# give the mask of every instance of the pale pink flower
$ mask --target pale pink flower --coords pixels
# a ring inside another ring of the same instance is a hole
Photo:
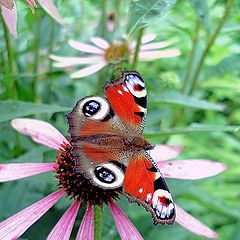
[[[36,142],[47,146],[55,150],[59,150],[62,155],[58,155],[58,159],[57,163],[20,163],[0,164],[0,182],[4,182],[32,176],[38,174],[50,171],[57,173],[62,168],[61,161],[66,159],[70,159],[67,148],[71,149],[69,142],[57,129],[48,123],[44,121],[22,118],[12,120],[12,126],[18,131],[31,137]],[[199,179],[216,175],[220,173],[226,169],[225,165],[219,163],[206,160],[187,160],[165,161],[177,156],[181,152],[182,148],[177,146],[161,145],[157,145],[150,153],[159,166],[164,177],[184,179]],[[61,189],[54,192],[12,216],[0,223],[0,239],[7,240],[19,238],[25,231],[48,211],[59,199],[65,195],[71,195],[66,188],[62,187]],[[81,198],[77,198],[61,218],[50,233],[47,239],[61,239],[65,240],[69,239],[81,202]],[[111,211],[119,233],[121,238],[125,240],[130,238],[138,240],[143,239],[140,234],[128,218],[115,203],[111,202],[108,205]],[[204,236],[208,238],[216,238],[217,234],[202,223],[187,213],[180,207],[176,205],[176,221],[181,225],[190,231],[198,235]],[[89,201],[87,209],[77,234],[76,239],[94,239],[94,216],[92,204]],[[61,181],[66,179],[59,176],[59,185],[62,185]],[[68,171],[71,173],[68,167]]]
[[[14,4],[13,0],[0,0],[0,5],[4,6],[5,8],[12,9],[14,8]]]
[[[80,65],[86,65],[81,70],[77,71],[70,75],[71,78],[80,78],[85,77],[94,73],[100,70],[106,66],[111,63],[115,63],[123,60],[129,57],[131,62],[133,57],[136,45],[136,42],[131,42],[128,44],[125,42],[118,41],[114,43],[110,43],[105,40],[106,39],[94,37],[89,40],[94,44],[92,45],[72,40],[68,42],[71,47],[85,54],[81,57],[67,57],[54,55],[50,55],[50,58],[55,61],[53,66],[62,68],[65,67],[70,67]],[[139,57],[139,61],[150,61],[161,58],[168,58],[175,57],[180,55],[180,50],[173,48],[161,50],[160,49],[170,46],[173,43],[164,41],[151,43],[156,37],[155,35],[148,35],[142,38],[142,44],[140,48]]]
[[[17,26],[17,18],[16,5],[15,0],[0,0],[0,7],[2,14],[4,20],[9,30],[14,37],[17,37],[16,24]],[[39,5],[53,18],[58,22],[63,25],[63,21],[59,14],[59,13],[55,5],[53,0],[38,0]],[[25,2],[31,9],[33,13],[34,9],[38,6],[37,5],[34,0],[25,0]]]

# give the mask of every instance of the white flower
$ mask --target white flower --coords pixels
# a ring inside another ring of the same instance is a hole
[[[85,77],[94,73],[105,67],[107,65],[111,63],[115,63],[128,58],[132,59],[133,57],[136,45],[136,42],[130,42],[128,45],[124,42],[119,41],[114,43],[110,43],[105,40],[101,38],[94,37],[89,40],[95,45],[88,44],[72,40],[68,42],[71,47],[86,54],[82,57],[67,57],[63,56],[51,55],[50,58],[56,61],[53,66],[61,68],[64,67],[70,67],[78,65],[87,65],[87,66],[78,71],[75,72],[70,75],[71,78],[78,78]],[[161,49],[169,46],[173,43],[164,41],[151,43],[156,37],[155,35],[147,35],[142,38],[142,44],[140,48],[139,57],[139,61],[150,61],[161,58],[166,58],[175,57],[180,55],[180,50],[175,48],[160,50]]]

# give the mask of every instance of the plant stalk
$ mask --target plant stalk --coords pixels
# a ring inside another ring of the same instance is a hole
[[[133,60],[132,67],[133,71],[136,68],[138,61],[139,52],[140,50],[142,37],[144,32],[144,28],[141,28],[138,33],[137,40],[136,48],[135,48]]]
[[[13,51],[13,47],[11,46],[10,35],[7,27],[5,23],[1,14],[0,13],[4,32],[4,36],[7,53],[7,68],[7,72],[10,78],[7,85],[7,92],[10,99],[16,99],[17,97],[16,80],[16,76],[14,76],[14,64]],[[13,77],[11,77],[12,75]]]
[[[40,102],[40,97],[38,94],[38,90],[37,90],[39,78],[38,73],[39,64],[40,54],[41,28],[41,12],[39,8],[37,11],[36,9],[35,16],[36,20],[35,21],[36,25],[35,32],[34,53],[34,57],[33,72],[32,89],[34,96],[34,101],[38,103]]]
[[[103,38],[105,38],[106,32],[106,0],[102,0],[101,3],[101,12],[100,27],[101,31],[100,32],[100,36]],[[98,78],[98,85],[96,90],[96,94],[100,94],[102,91],[103,83],[105,78],[106,72],[106,67],[99,71]]]
[[[52,54],[53,50],[55,35],[55,26],[56,26],[54,21],[53,20],[49,18],[50,24],[49,22],[50,26],[50,43],[48,49],[48,55]],[[53,71],[52,70],[52,65],[53,61],[49,58],[48,71],[49,72]]]
[[[10,40],[10,35],[5,23],[3,22],[4,35],[7,52],[8,60],[8,73],[11,74],[13,73],[13,68],[14,62],[13,57],[13,53]]]
[[[192,62],[193,62],[196,51],[197,45],[199,38],[200,26],[200,22],[197,18],[196,23],[195,30],[194,34],[192,38],[192,47],[189,59],[187,65],[185,75],[184,74],[183,86],[181,90],[181,91],[183,94],[186,93],[187,88],[192,69]]]
[[[98,95],[102,93],[102,91],[103,87],[106,74],[106,70],[107,72],[106,68],[108,67],[106,67],[104,68],[99,71],[98,78],[98,85],[96,90],[96,94]]]
[[[197,85],[200,73],[204,63],[205,58],[210,50],[217,37],[221,30],[226,20],[232,6],[234,0],[228,0],[226,6],[224,13],[222,17],[219,21],[219,23],[215,31],[210,37],[208,41],[201,57],[198,65],[194,75],[193,77],[193,81],[190,89],[188,93],[188,95],[192,95]]]
[[[115,29],[118,29],[120,24],[120,16],[119,12],[121,7],[121,2],[123,1],[119,0],[115,0]]]
[[[106,25],[107,21],[106,12],[106,0],[102,0],[101,3],[101,21],[100,19],[101,23],[100,21],[101,26],[101,30],[100,34],[102,38],[104,38],[106,34]]]
[[[94,240],[100,240],[101,238],[101,232],[102,234],[101,229],[102,231],[101,227],[102,213],[102,212],[101,208],[97,205],[95,206],[94,207]]]

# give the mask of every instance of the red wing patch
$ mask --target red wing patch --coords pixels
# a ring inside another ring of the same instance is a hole
[[[98,134],[114,134],[112,135],[119,133],[117,132],[121,132],[115,127],[114,129],[114,125],[113,123],[105,122],[98,121],[90,119],[87,119],[85,123],[79,126],[78,133],[79,136],[90,136]]]
[[[168,188],[160,172],[153,164],[147,155],[145,157],[143,154],[138,156],[134,156],[130,161],[125,173],[123,188],[124,193],[130,202],[135,202],[141,205],[151,212],[153,219],[155,224],[172,224],[175,218],[175,210],[172,198]]]
[[[82,151],[86,157],[92,161],[94,161],[95,164],[100,164],[106,162],[106,160],[112,159],[110,160],[115,160],[115,158],[113,152],[110,151],[109,148],[103,148],[103,147],[91,144],[87,144],[85,143],[81,145]]]
[[[147,95],[144,82],[140,75],[135,71],[130,71],[128,72],[124,72],[121,77],[113,81],[106,84],[104,88],[106,96],[112,107],[114,111],[125,125],[140,132],[142,132],[147,109]]]

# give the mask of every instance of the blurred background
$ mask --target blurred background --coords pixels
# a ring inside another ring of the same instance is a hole
[[[148,115],[144,135],[152,143],[165,143],[184,146],[184,150],[177,159],[208,159],[224,163],[228,166],[227,171],[214,177],[195,181],[166,179],[176,202],[187,211],[218,233],[220,240],[240,240],[240,163],[240,136],[239,132],[240,120],[240,44],[240,1],[211,0],[207,1],[186,0],[172,1],[138,1],[142,6],[157,2],[167,2],[164,8],[153,11],[144,19],[140,19],[143,9],[138,7],[135,1],[105,0],[98,1],[62,0],[54,1],[65,24],[59,24],[38,5],[33,14],[23,1],[17,0],[17,39],[10,34],[3,21],[0,22],[0,163],[19,162],[51,162],[55,160],[55,152],[46,147],[35,144],[31,139],[18,133],[11,128],[9,121],[14,118],[27,116],[47,121],[54,125],[67,137],[68,127],[64,113],[68,112],[81,97],[96,94],[103,95],[102,87],[104,82],[117,76],[121,70],[128,70],[134,67],[144,78],[148,93]],[[110,59],[108,66],[86,77],[70,78],[70,75],[85,66],[72,66],[65,68],[53,67],[54,61],[49,58],[51,54],[68,57],[85,56],[81,52],[68,46],[69,39],[90,44],[90,37],[102,37],[110,43],[121,42],[125,44],[136,41],[149,34],[156,34],[155,42],[164,41],[172,43],[167,49],[178,49],[181,55],[169,58],[164,57],[149,61],[140,61],[128,52],[118,59]],[[56,181],[51,173],[45,173],[31,178],[0,184],[0,221],[10,216],[56,189]],[[153,226],[151,216],[142,208],[134,204],[127,204],[126,198],[122,197],[117,203],[125,212],[145,239],[161,239],[196,240],[205,239],[191,233],[176,223],[172,226]],[[67,199],[62,199],[45,215],[24,234],[20,239],[45,239],[48,234],[69,205]],[[120,239],[109,210],[104,206],[102,230],[103,239]],[[75,224],[74,232],[76,233],[84,211],[82,208]]]

